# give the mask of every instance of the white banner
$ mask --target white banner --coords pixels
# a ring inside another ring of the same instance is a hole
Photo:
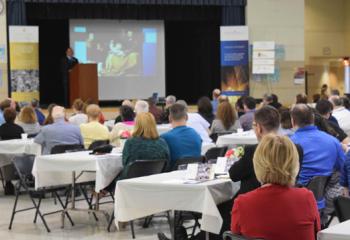
[[[274,74],[275,72],[275,42],[271,41],[263,41],[259,42],[254,42],[253,45],[253,69],[252,73],[255,74]]]

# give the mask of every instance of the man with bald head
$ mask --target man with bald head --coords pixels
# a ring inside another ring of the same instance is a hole
[[[65,145],[76,144],[83,145],[83,139],[79,127],[75,125],[68,123],[65,119],[65,109],[60,106],[55,106],[52,111],[52,115],[54,123],[43,127],[37,136],[35,137],[34,142],[38,143],[38,144],[42,145],[43,154],[50,154],[52,147],[59,145]]]
[[[344,164],[345,156],[340,143],[336,138],[322,131],[318,130],[314,123],[314,114],[311,108],[304,104],[297,104],[291,109],[292,123],[293,127],[297,129],[295,133],[291,138],[295,144],[299,144],[302,148],[304,153],[302,166],[300,166],[300,173],[297,182],[302,185],[306,186],[313,177],[318,176],[331,176],[334,170],[342,171],[343,166]],[[323,200],[318,202],[318,208],[322,210],[325,206],[325,200]]]

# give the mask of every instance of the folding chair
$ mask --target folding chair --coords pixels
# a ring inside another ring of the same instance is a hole
[[[225,156],[225,154],[228,148],[227,146],[223,147],[217,147],[211,148],[205,153],[205,157],[207,161],[209,160],[218,159],[216,158],[221,157]]]
[[[42,221],[47,231],[47,232],[51,232],[44,218],[47,214],[48,215],[61,212],[66,207],[68,203],[68,195],[64,204],[60,197],[57,193],[57,191],[66,189],[63,187],[53,187],[45,188],[38,190],[34,190],[34,179],[31,173],[33,167],[35,156],[33,155],[23,155],[19,156],[16,156],[13,161],[16,171],[19,177],[19,180],[16,185],[16,195],[13,209],[9,226],[9,230],[11,230],[14,218],[16,213],[17,213],[34,209],[36,210],[35,215],[33,222],[36,223],[37,218],[38,214]],[[41,202],[44,195],[45,197],[45,193],[53,193],[58,200],[62,208],[62,210],[60,210],[43,214],[40,210]],[[28,194],[34,206],[34,207],[22,209],[18,210],[17,207],[19,196],[22,189]],[[66,215],[73,227],[74,224],[69,214],[67,212]],[[38,202],[34,201],[34,196],[39,196]]]
[[[99,140],[92,142],[89,147],[88,150],[93,150],[98,147],[109,144],[109,140]]]
[[[168,160],[136,160],[130,164],[126,167],[127,171],[124,176],[123,179],[128,179],[147,176],[161,173],[164,169],[166,165],[167,161]],[[114,212],[113,212],[108,225],[107,230],[109,232],[114,219]],[[135,235],[133,221],[130,221],[131,230],[133,240],[135,237]]]
[[[336,214],[339,220],[339,222],[343,222],[349,220],[350,220],[350,198],[341,196],[340,196],[334,199],[334,206]]]
[[[188,164],[197,163],[203,163],[204,161],[204,157],[202,156],[198,157],[186,157],[176,160],[175,164],[174,165],[171,169],[171,171],[175,171],[179,169],[180,166],[186,166],[186,168]]]

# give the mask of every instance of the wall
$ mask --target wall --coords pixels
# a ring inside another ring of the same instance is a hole
[[[332,89],[339,89],[342,95],[344,87],[344,68],[341,59],[345,56],[350,56],[350,17],[348,13],[350,9],[350,4],[348,0],[305,0],[305,63],[308,74],[308,95],[310,96],[320,92],[321,85],[326,83]]]
[[[253,81],[251,77],[250,84],[251,94],[253,97],[260,98],[266,93],[274,93],[278,95],[282,103],[287,106],[291,104],[295,101],[295,95],[305,91],[305,85],[294,85],[294,74],[298,67],[304,67],[304,0],[248,0],[247,11],[247,24],[249,27],[249,37],[251,45],[255,41],[274,41],[278,44],[283,46],[285,50],[285,58],[277,63],[280,67],[280,80],[274,83],[259,82]]]
[[[0,16],[0,48],[5,47],[5,59],[0,59],[0,101],[8,96],[8,85],[7,70],[8,72],[7,63],[7,36],[6,17],[6,10],[4,10],[2,14]],[[6,9],[6,1],[3,1],[5,5],[3,9]]]

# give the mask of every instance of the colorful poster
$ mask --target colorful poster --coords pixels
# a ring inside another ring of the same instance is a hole
[[[39,31],[37,26],[10,26],[9,29],[10,51],[10,62],[11,96],[15,101],[22,102],[29,102],[33,99],[39,99],[39,51],[38,47],[39,41]]]
[[[222,94],[229,96],[241,96],[249,94],[249,57],[248,26],[225,26],[220,28],[221,50],[221,82]]]

